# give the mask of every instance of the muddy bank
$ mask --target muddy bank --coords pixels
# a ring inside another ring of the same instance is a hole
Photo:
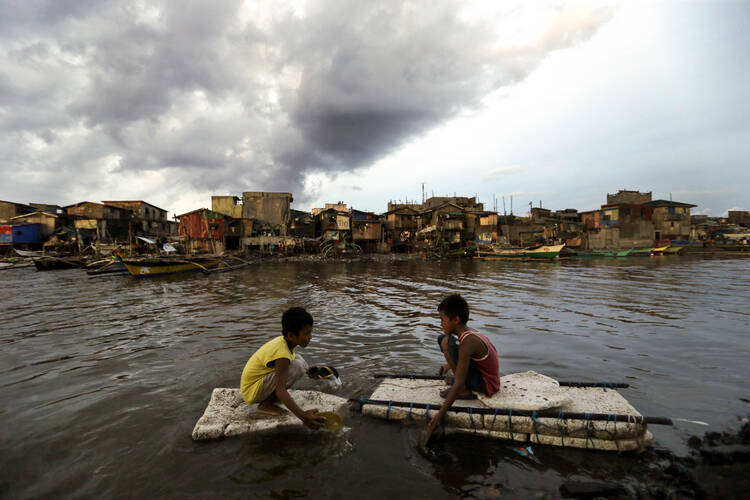
[[[607,482],[569,481],[560,486],[560,494],[566,498],[636,498],[645,500],[656,499],[734,499],[747,498],[750,491],[750,423],[747,418],[743,418],[738,432],[709,432],[702,437],[692,436],[688,443],[692,450],[688,456],[680,457],[665,449],[657,448],[644,452],[638,466],[628,472],[629,477],[638,478],[630,482]]]

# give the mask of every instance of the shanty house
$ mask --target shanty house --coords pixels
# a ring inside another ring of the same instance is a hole
[[[165,210],[140,200],[133,200],[131,201],[102,201],[103,204],[129,210],[135,215],[137,223],[136,230],[141,231],[146,234],[159,235],[167,235],[172,234],[172,227],[167,219],[167,211]]]
[[[675,202],[668,200],[655,200],[643,204],[648,209],[653,210],[652,220],[653,220],[654,239],[657,241],[662,240],[688,240],[691,232],[691,223],[690,214],[691,208],[696,207],[696,205],[685,203]]]
[[[315,221],[313,217],[310,213],[298,210],[290,209],[289,235],[298,238],[315,238]]]
[[[185,246],[188,252],[193,253],[222,253],[226,245],[225,238],[225,232],[227,224],[225,215],[203,208],[202,208],[178,216],[179,220],[179,235],[185,237]]]
[[[396,251],[408,251],[413,245],[417,230],[419,229],[417,222],[418,211],[411,207],[407,206],[399,206],[382,214],[381,219],[383,219],[383,228],[385,235],[385,241],[391,246],[391,250]]]
[[[324,240],[344,240],[351,241],[351,215],[347,212],[339,211],[335,209],[327,209],[318,213],[315,217],[315,232],[316,236],[320,236]]]
[[[375,251],[382,238],[382,222],[378,216],[371,212],[367,212],[351,209],[351,215],[352,233],[353,241],[365,251]]]
[[[231,195],[225,196],[211,196],[212,204],[212,211],[223,214],[236,219],[243,219],[243,206],[242,199],[239,197]]]
[[[270,224],[278,234],[285,235],[290,219],[290,206],[293,201],[292,193],[284,192],[244,192],[242,199],[242,217],[248,219],[254,219],[258,221]]]
[[[55,214],[51,214],[44,212],[33,212],[27,214],[16,216],[11,218],[10,221],[13,225],[30,224],[34,224],[36,223],[41,225],[40,234],[41,232],[41,239],[43,240],[54,234],[58,224],[59,216]]]
[[[24,204],[0,200],[0,222],[8,222],[14,217],[38,211],[35,207]]]

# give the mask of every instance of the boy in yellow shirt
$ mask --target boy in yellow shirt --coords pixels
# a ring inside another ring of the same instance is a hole
[[[312,338],[313,318],[303,307],[292,307],[282,314],[282,335],[269,341],[258,349],[247,362],[242,373],[241,382],[241,392],[247,404],[259,403],[257,412],[275,416],[285,415],[287,412],[275,404],[280,401],[310,429],[320,429],[325,422],[324,417],[315,415],[317,410],[303,411],[294,401],[287,389],[306,373],[309,367],[301,355],[295,353],[296,347],[306,347]]]

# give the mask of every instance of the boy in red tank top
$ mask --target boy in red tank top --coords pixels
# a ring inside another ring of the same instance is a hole
[[[496,348],[484,335],[466,325],[469,318],[469,307],[465,300],[457,293],[447,297],[439,304],[438,309],[444,334],[438,337],[438,343],[446,361],[441,370],[442,375],[452,370],[454,377],[452,386],[440,393],[445,400],[440,410],[430,421],[425,439],[426,444],[434,430],[439,424],[447,411],[457,399],[476,398],[473,392],[480,392],[490,396],[500,389],[499,363]]]

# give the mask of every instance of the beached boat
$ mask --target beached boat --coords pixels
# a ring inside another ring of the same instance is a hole
[[[496,245],[479,245],[476,251],[476,258],[516,258],[523,257],[526,249],[511,247],[503,247]]]
[[[651,255],[664,255],[667,250],[669,247],[669,245],[666,246],[658,247],[652,249],[651,251]]]
[[[62,269],[83,268],[86,264],[85,260],[77,257],[46,257],[33,258],[33,262],[38,271],[58,270]]]
[[[524,257],[536,258],[540,258],[549,259],[557,257],[557,256],[565,245],[564,243],[560,245],[547,246],[543,246],[530,250],[524,250]]]
[[[684,246],[670,246],[666,248],[666,249],[663,253],[667,255],[673,255],[677,254],[682,250],[683,250]]]
[[[21,257],[25,257],[29,258],[33,257],[54,256],[58,256],[57,252],[46,252],[38,251],[22,250],[17,248],[13,248],[14,252]]]
[[[448,257],[459,257],[470,256],[477,248],[476,244],[471,246],[469,246],[448,251],[445,255]]]
[[[630,257],[646,257],[650,256],[653,250],[653,248],[643,248],[639,249],[632,249],[628,255]]]
[[[144,258],[121,258],[120,260],[130,274],[135,277],[151,277],[179,273],[200,271],[207,272],[211,269],[216,268],[219,264],[221,258],[214,256],[207,256],[203,257],[188,257],[182,258],[166,257]]]
[[[595,249],[593,250],[588,250],[576,252],[575,254],[571,255],[572,257],[587,258],[604,258],[623,257],[627,257],[631,253],[631,249],[623,250]]]

